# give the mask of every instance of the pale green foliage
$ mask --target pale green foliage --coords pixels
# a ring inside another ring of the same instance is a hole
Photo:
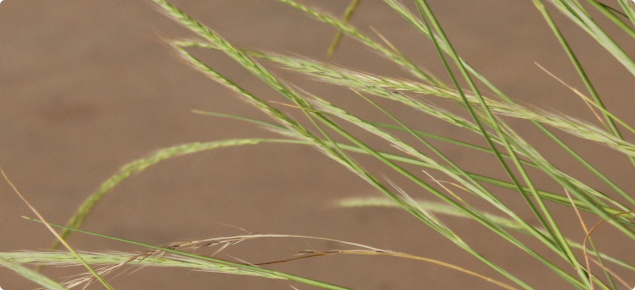
[[[6,256],[10,253],[3,253],[0,256],[0,265],[9,269],[24,277],[25,278],[30,280],[49,290],[62,290],[66,289],[61,285],[45,276],[34,271],[19,264],[25,261],[13,261],[16,260]],[[72,254],[68,253],[68,256],[72,257],[76,264],[80,264],[79,262]]]
[[[409,72],[417,81],[377,75],[306,58],[237,48],[214,31],[164,0],[153,0],[159,10],[196,34],[198,39],[168,41],[181,58],[192,67],[235,93],[239,98],[256,107],[278,124],[215,113],[204,114],[240,119],[257,124],[282,135],[287,139],[246,139],[187,144],[161,150],[147,158],[140,159],[125,166],[87,199],[65,228],[64,237],[71,231],[77,231],[169,252],[170,256],[139,261],[143,265],[180,267],[291,280],[329,289],[348,289],[289,274],[224,261],[73,229],[78,227],[101,198],[110,190],[128,177],[168,158],[224,147],[256,144],[266,142],[289,143],[312,146],[366,181],[384,195],[384,199],[364,198],[342,201],[341,206],[389,206],[401,208],[523,289],[532,289],[532,281],[522,281],[506,269],[480,254],[436,215],[460,217],[472,220],[538,261],[577,289],[618,289],[614,280],[631,287],[607,270],[601,279],[598,271],[589,272],[588,258],[602,265],[607,261],[633,271],[634,266],[598,251],[590,239],[586,246],[566,238],[551,213],[552,202],[596,215],[631,239],[635,240],[634,224],[626,214],[635,203],[635,199],[548,130],[546,125],[589,142],[594,142],[621,153],[635,163],[635,145],[624,139],[616,123],[631,129],[608,110],[561,32],[540,0],[532,0],[538,11],[545,19],[583,81],[591,97],[574,91],[599,111],[606,128],[597,127],[588,122],[547,110],[517,104],[459,56],[425,0],[414,0],[419,13],[413,13],[397,0],[385,0],[388,9],[392,9],[434,44],[452,82],[448,84],[409,60],[389,43],[385,45],[355,28],[348,20],[361,1],[352,0],[343,20],[293,0],[278,0],[336,29],[338,33],[328,53],[332,54],[342,34],[351,37]],[[291,86],[271,73],[259,60],[264,60],[316,80],[354,90],[360,97],[392,120],[393,124],[384,124],[364,119],[339,107],[333,102]],[[301,122],[286,115],[284,111],[244,89],[188,52],[193,47],[221,51],[288,100],[290,104],[304,113],[309,121]],[[529,121],[589,170],[627,202],[621,202],[608,192],[600,192],[557,168],[509,125],[501,116]],[[394,115],[377,105],[365,93],[396,102],[480,136],[487,142],[488,148],[411,129]],[[629,71],[635,75],[635,63],[622,47],[609,36],[577,0],[549,0],[554,8],[563,13],[601,45]],[[466,171],[430,143],[429,138],[492,154],[507,173],[508,181]],[[436,197],[443,202],[417,202],[395,184],[387,185],[351,157],[350,153],[363,154],[373,157],[385,166]],[[24,271],[15,263],[77,263],[65,253],[27,253],[0,253],[1,261],[16,271]],[[635,32],[624,19],[635,24],[635,12],[628,0],[617,0],[623,12],[593,0],[588,0],[591,5],[630,36],[635,38]],[[485,201],[500,213],[493,214],[477,209],[436,180],[432,182],[419,169],[411,170],[412,166],[436,172],[464,191]],[[539,225],[528,222],[501,200],[491,187],[482,186],[483,182],[514,191],[530,208]],[[399,150],[399,154],[379,151],[345,129],[344,123],[354,125]],[[526,169],[527,165],[539,170],[571,194],[547,192],[539,189]],[[470,119],[436,106],[425,100],[425,96],[434,96],[455,102],[469,113]],[[81,254],[92,264],[118,264],[127,258],[126,254],[97,254]],[[540,254],[507,230],[527,234],[544,245],[553,255]],[[418,142],[405,142],[397,131],[409,133]],[[485,87],[495,95],[485,97],[480,91]],[[338,135],[347,141],[337,143],[332,135]],[[574,250],[584,250],[586,255],[581,259]],[[434,154],[427,154],[422,148],[430,149]],[[438,191],[433,182],[444,188]],[[34,281],[40,276],[27,276]]]

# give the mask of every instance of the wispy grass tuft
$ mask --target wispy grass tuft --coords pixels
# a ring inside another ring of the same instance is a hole
[[[617,0],[619,6],[588,0],[590,7],[576,0],[548,0],[552,7],[548,9],[541,0],[532,0],[537,9],[536,14],[542,16],[565,52],[589,93],[582,92],[562,82],[587,103],[604,127],[535,105],[519,105],[463,59],[453,47],[451,39],[426,0],[413,0],[418,13],[413,13],[399,0],[384,0],[387,8],[404,19],[434,45],[451,83],[446,83],[406,57],[390,40],[391,35],[377,35],[381,42],[365,34],[351,23],[351,15],[364,3],[352,0],[342,19],[293,0],[278,0],[338,30],[327,54],[332,55],[343,35],[349,36],[411,74],[416,80],[374,74],[303,57],[238,48],[215,31],[164,0],[151,0],[160,11],[195,34],[199,38],[166,40],[178,57],[186,64],[234,93],[238,98],[260,110],[271,122],[217,113],[194,111],[200,114],[247,121],[281,135],[282,139],[251,138],[187,144],[164,149],[126,165],[86,199],[64,229],[61,237],[67,238],[70,232],[75,231],[153,249],[142,254],[120,253],[82,253],[74,257],[58,252],[0,253],[0,263],[43,286],[58,289],[62,287],[17,263],[75,264],[83,258],[90,263],[103,266],[90,276],[83,276],[62,285],[78,286],[127,265],[179,267],[207,271],[291,280],[326,289],[350,289],[320,281],[265,269],[260,266],[314,257],[342,254],[401,257],[433,263],[486,280],[506,289],[533,289],[535,281],[519,279],[520,273],[504,267],[496,260],[483,255],[442,220],[448,216],[470,219],[499,238],[488,242],[493,248],[505,242],[514,246],[520,254],[527,254],[576,289],[617,289],[616,282],[632,287],[610,267],[619,266],[628,272],[635,269],[625,258],[608,256],[592,243],[592,251],[564,234],[564,225],[552,213],[565,208],[579,220],[588,237],[597,228],[587,229],[579,210],[601,219],[600,224],[609,224],[627,239],[635,240],[633,208],[635,201],[631,193],[611,180],[609,173],[600,171],[547,128],[553,128],[579,138],[575,141],[602,145],[621,154],[635,165],[635,146],[621,131],[635,133],[631,126],[610,111],[611,106],[602,99],[591,78],[550,13],[551,8],[563,14],[597,42],[628,71],[635,75],[635,63],[629,53],[598,24],[603,16],[635,40],[635,10],[628,0]],[[311,146],[366,181],[385,197],[341,200],[342,207],[392,206],[400,208],[498,273],[498,277],[488,277],[462,267],[427,258],[330,239],[289,235],[247,235],[181,242],[157,246],[89,232],[78,229],[101,198],[121,182],[155,164],[174,157],[220,148],[262,143],[281,143]],[[333,241],[356,249],[301,250],[299,256],[254,264],[236,263],[190,253],[182,250],[218,246],[217,253],[235,244],[257,238],[301,238]],[[528,121],[608,186],[611,191],[599,191],[557,167],[510,125],[509,118]],[[338,96],[326,99],[288,83],[270,71],[261,60],[317,81],[349,89],[357,94],[359,101],[368,103],[391,121],[386,124],[358,116],[359,112],[338,107]],[[287,100],[283,102],[265,101],[190,53],[195,48],[212,49],[222,52]],[[399,113],[389,111],[374,101],[375,97],[392,101],[481,137],[486,147],[426,132],[403,121]],[[497,161],[506,174],[506,178],[493,178],[489,172],[471,172],[444,153],[445,144],[487,153]],[[401,176],[403,181],[414,184],[416,189],[408,193],[397,183],[377,177],[354,158],[361,153],[384,165],[384,171]],[[526,204],[533,216],[521,215],[509,202],[510,198],[501,198],[501,187]],[[433,97],[451,101],[465,110],[462,114],[431,103]],[[565,194],[541,190],[545,178],[564,189]],[[473,197],[490,205],[496,212],[486,212],[473,205]],[[437,197],[441,202],[419,201],[415,198],[426,194]],[[285,110],[297,110],[306,117],[300,120],[289,116]],[[382,152],[376,148],[378,142],[394,149]],[[592,263],[602,268],[604,277],[597,275]],[[363,135],[348,129],[351,125],[369,134]],[[514,232],[522,233],[533,241],[517,238]],[[462,189],[456,193],[446,183]],[[449,181],[440,181],[436,174]],[[589,7],[601,13],[591,13]]]

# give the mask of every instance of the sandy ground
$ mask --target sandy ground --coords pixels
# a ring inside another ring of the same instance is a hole
[[[82,201],[121,166],[161,148],[190,142],[276,136],[247,123],[192,114],[193,109],[242,115],[267,120],[265,116],[180,61],[161,39],[194,36],[156,11],[148,1],[6,0],[0,4],[0,165],[30,201],[50,222],[65,223]],[[350,241],[442,260],[497,278],[498,274],[407,214],[397,209],[337,209],[332,202],[345,197],[380,196],[370,185],[313,149],[302,145],[265,144],[221,149],[168,160],[128,179],[106,196],[85,222],[83,229],[153,244],[244,233],[238,227],[254,232],[319,236]],[[584,87],[531,1],[483,1],[430,1],[459,52],[482,73],[520,103],[557,110],[598,124],[582,101],[535,66],[536,61],[579,89]],[[336,31],[275,0],[173,1],[238,46],[304,55],[321,60]],[[496,289],[491,284],[439,266],[384,257],[330,256],[275,265],[267,267],[357,289]],[[131,275],[122,275],[111,281],[115,289],[293,289],[311,289],[299,283],[177,270],[147,268]],[[632,76],[580,30],[555,14],[612,112],[632,123]],[[561,289],[569,287],[540,263],[471,222],[455,218],[444,218],[445,222],[483,254],[538,289]],[[374,38],[371,25],[414,61],[447,80],[433,47],[421,35],[380,0],[364,0],[352,22]],[[4,182],[0,182],[0,251],[48,249],[53,237],[42,226],[19,218],[33,215]],[[299,250],[339,248],[330,242],[279,240],[247,241],[219,254],[219,258],[257,263],[290,257]],[[632,167],[620,154],[560,133],[567,142],[627,190],[635,184]],[[341,65],[385,75],[410,78],[404,71],[347,37],[331,61]],[[266,64],[279,76],[362,116],[382,121],[389,121],[349,91],[304,79]],[[191,50],[197,56],[264,100],[285,101],[222,53]],[[514,120],[510,122],[561,168],[603,190],[607,188],[552,144],[527,122]],[[393,103],[379,101],[415,128],[484,145],[479,137]],[[434,143],[465,168],[503,178],[502,171],[492,157],[440,143]],[[73,235],[70,244],[84,251],[143,251],[139,248],[83,235]],[[360,156],[358,160],[379,176],[385,174],[414,197],[432,200],[430,194],[398,177],[376,161]],[[621,242],[619,235],[607,230],[598,235],[598,244],[609,253],[632,260],[632,243]],[[557,218],[567,225],[564,231],[579,242],[584,236],[571,209],[553,205]],[[6,290],[33,289],[35,285],[5,269],[0,269],[0,287]],[[530,221],[536,221],[518,196],[496,189],[496,193]],[[323,0],[311,2],[335,14],[342,14],[348,1]],[[43,271],[55,279],[81,272],[82,268],[48,268]],[[543,189],[561,192],[557,186],[538,173],[535,180]],[[550,254],[535,242],[524,239],[542,253]],[[386,145],[370,138],[370,143],[388,150]],[[284,109],[301,120],[302,116],[292,109]],[[619,38],[632,52],[633,44]]]

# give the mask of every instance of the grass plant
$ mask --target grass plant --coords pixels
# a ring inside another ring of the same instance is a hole
[[[628,239],[635,240],[634,194],[619,186],[550,130],[557,130],[583,141],[600,144],[630,160],[635,166],[635,146],[626,136],[635,130],[613,113],[605,103],[551,13],[563,14],[602,47],[628,72],[635,75],[635,63],[628,51],[612,38],[599,23],[604,17],[631,41],[635,40],[635,10],[628,0],[609,2],[566,0],[532,0],[536,10],[545,20],[585,86],[586,92],[567,86],[587,103],[603,127],[564,114],[517,103],[471,66],[458,54],[427,0],[412,0],[417,9],[414,13],[398,0],[384,0],[386,9],[392,9],[433,44],[451,82],[447,83],[406,57],[382,35],[367,36],[349,21],[363,1],[352,0],[341,19],[294,0],[278,0],[338,31],[328,51],[329,56],[336,52],[340,39],[344,35],[356,40],[411,74],[412,80],[374,74],[332,64],[327,61],[237,47],[210,28],[164,0],[151,0],[158,10],[198,36],[193,39],[171,39],[165,40],[182,60],[209,78],[234,92],[236,96],[266,114],[271,120],[265,121],[213,112],[195,112],[201,114],[249,122],[281,135],[280,139],[253,138],[194,143],[167,148],[130,163],[109,179],[81,205],[66,226],[50,225],[62,228],[61,238],[68,239],[73,231],[149,248],[147,253],[96,253],[36,252],[0,253],[0,264],[48,289],[63,289],[90,283],[126,265],[187,268],[195,270],[290,280],[326,289],[354,289],[355,285],[339,286],[323,281],[265,269],[265,265],[318,256],[342,254],[385,255],[433,263],[484,279],[503,289],[535,289],[531,280],[527,281],[482,254],[442,221],[442,217],[453,216],[470,220],[536,260],[575,289],[634,289],[628,277],[621,277],[612,269],[617,266],[628,273],[635,270],[635,266],[621,257],[610,256],[595,247],[590,235],[596,227],[588,227],[580,214],[576,215],[588,234],[583,243],[567,238],[553,212],[556,208],[567,207],[594,215]],[[386,197],[364,197],[337,201],[340,207],[392,207],[402,209],[501,275],[496,279],[445,262],[343,241],[331,240],[355,249],[334,249],[322,251],[301,251],[298,257],[254,265],[227,261],[183,251],[218,245],[220,251],[237,243],[258,238],[289,238],[330,239],[288,235],[249,235],[182,242],[159,246],[89,232],[79,229],[91,211],[110,190],[126,179],[166,159],[215,149],[261,143],[285,143],[313,147],[365,180]],[[338,106],[333,102],[289,84],[272,73],[260,61],[269,63],[317,81],[350,89],[359,96],[359,102],[366,102],[390,120],[391,124],[363,118]],[[510,125],[509,119],[520,119],[531,123],[540,131],[610,188],[610,192],[601,191],[559,169]],[[191,54],[194,48],[221,51],[288,100],[278,106],[253,94]],[[375,97],[395,102],[482,137],[486,147],[417,130],[402,122],[399,116],[373,101]],[[449,157],[429,140],[487,153],[497,161],[506,174],[506,178],[494,178],[485,173],[470,172]],[[57,283],[20,264],[53,265],[74,265],[82,262],[101,266],[94,273],[63,283]],[[386,170],[398,174],[438,200],[415,200],[395,183],[378,177],[357,161],[355,155],[368,155],[383,164]],[[531,218],[522,216],[502,199],[498,189],[515,192],[533,214]],[[366,132],[399,151],[387,152],[375,148],[374,143],[348,129],[351,125]],[[466,118],[431,103],[426,97],[435,97],[453,102],[466,111]],[[536,178],[538,171],[563,188],[561,193],[541,190]],[[480,209],[471,202],[475,197],[497,210],[495,214]],[[298,121],[283,110],[289,107],[304,114],[306,120]],[[550,255],[537,250],[527,242],[528,238],[543,245]],[[429,175],[428,170],[444,177],[442,181]],[[529,219],[536,219],[540,225],[536,226]]]

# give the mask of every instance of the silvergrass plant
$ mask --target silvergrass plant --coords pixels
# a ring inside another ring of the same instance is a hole
[[[436,215],[460,217],[473,220],[502,239],[498,242],[509,243],[538,261],[576,289],[618,289],[615,280],[631,290],[631,285],[610,268],[617,265],[628,271],[635,269],[628,261],[608,255],[596,248],[590,237],[595,227],[589,231],[581,215],[577,215],[587,234],[584,243],[577,243],[562,232],[562,225],[553,216],[551,203],[587,212],[600,218],[629,239],[635,240],[632,206],[635,206],[635,198],[592,165],[549,130],[547,126],[619,152],[635,164],[635,145],[625,139],[618,125],[634,133],[631,127],[609,111],[556,23],[541,0],[532,0],[558,40],[585,85],[589,95],[566,85],[586,102],[603,124],[605,128],[546,109],[517,104],[468,63],[457,53],[432,9],[425,0],[414,0],[418,13],[413,13],[399,0],[383,0],[387,5],[433,43],[452,83],[447,84],[410,60],[385,38],[377,33],[383,44],[366,35],[348,21],[362,1],[352,0],[342,20],[293,0],[278,0],[339,30],[326,55],[333,54],[342,35],[350,36],[405,70],[418,79],[412,80],[377,75],[302,57],[237,48],[214,31],[164,0],[152,0],[160,11],[197,35],[197,39],[165,40],[184,62],[235,93],[239,98],[256,107],[274,121],[270,122],[210,112],[197,113],[247,121],[281,135],[282,139],[240,139],[188,144],[167,148],[125,166],[85,200],[66,226],[62,226],[62,237],[67,238],[71,232],[79,232],[153,249],[143,254],[117,253],[81,253],[88,263],[102,266],[97,273],[105,275],[127,264],[177,267],[291,280],[327,289],[351,289],[311,279],[264,269],[259,266],[313,257],[340,254],[387,255],[435,263],[487,280],[505,289],[533,289],[531,281],[526,281],[480,253]],[[260,143],[287,143],[313,147],[362,178],[386,196],[382,199],[364,198],[342,201],[341,206],[389,206],[401,208],[500,274],[506,281],[498,281],[455,265],[412,255],[343,242],[358,249],[303,250],[298,257],[257,264],[235,263],[190,253],[181,250],[211,246],[220,246],[217,252],[242,241],[266,237],[299,238],[292,235],[248,235],[175,243],[161,247],[89,232],[78,229],[98,202],[115,186],[136,173],[169,158],[230,146],[254,145]],[[261,64],[260,60],[271,62],[285,69],[322,82],[352,90],[393,122],[389,124],[364,119],[330,101],[286,83]],[[284,105],[301,111],[308,121],[299,121],[248,91],[192,55],[189,50],[195,48],[219,50],[287,99]],[[559,169],[511,127],[503,116],[529,121],[581,164],[611,188],[612,192],[601,192]],[[401,121],[399,116],[376,104],[366,94],[396,102],[483,137],[489,147],[485,147],[413,129]],[[552,8],[566,16],[601,45],[635,76],[635,62],[625,50],[609,36],[578,0],[548,0]],[[505,180],[467,171],[430,143],[430,139],[492,154],[507,174]],[[77,264],[80,258],[57,252],[45,253],[25,252],[21,253],[0,253],[0,263],[49,289],[60,289],[60,285],[20,265],[24,263],[59,264]],[[357,162],[351,153],[367,155],[382,163],[388,171],[399,174],[422,190],[439,198],[443,202],[417,201],[392,181],[383,182]],[[634,39],[635,10],[628,0],[617,0],[619,8],[592,0],[588,4]],[[484,186],[483,182],[512,191],[523,200],[540,225],[535,225],[502,200],[496,188]],[[348,129],[345,124],[353,125],[397,149],[397,153],[380,151]],[[430,103],[427,96],[438,97],[455,102],[469,113],[470,120]],[[542,190],[534,179],[536,169],[562,187],[567,195]],[[487,203],[499,212],[493,214],[477,208],[460,195],[464,193]],[[520,232],[541,244],[551,252],[545,255],[511,233]],[[425,170],[436,172],[464,192],[458,195]],[[84,276],[63,285],[72,286],[93,282],[93,276]],[[415,138],[417,142],[404,141],[403,132]],[[430,176],[443,190],[438,189],[425,178]],[[485,96],[485,90],[493,92],[494,96]],[[598,267],[606,277],[598,275]],[[592,249],[587,251],[587,239]]]

